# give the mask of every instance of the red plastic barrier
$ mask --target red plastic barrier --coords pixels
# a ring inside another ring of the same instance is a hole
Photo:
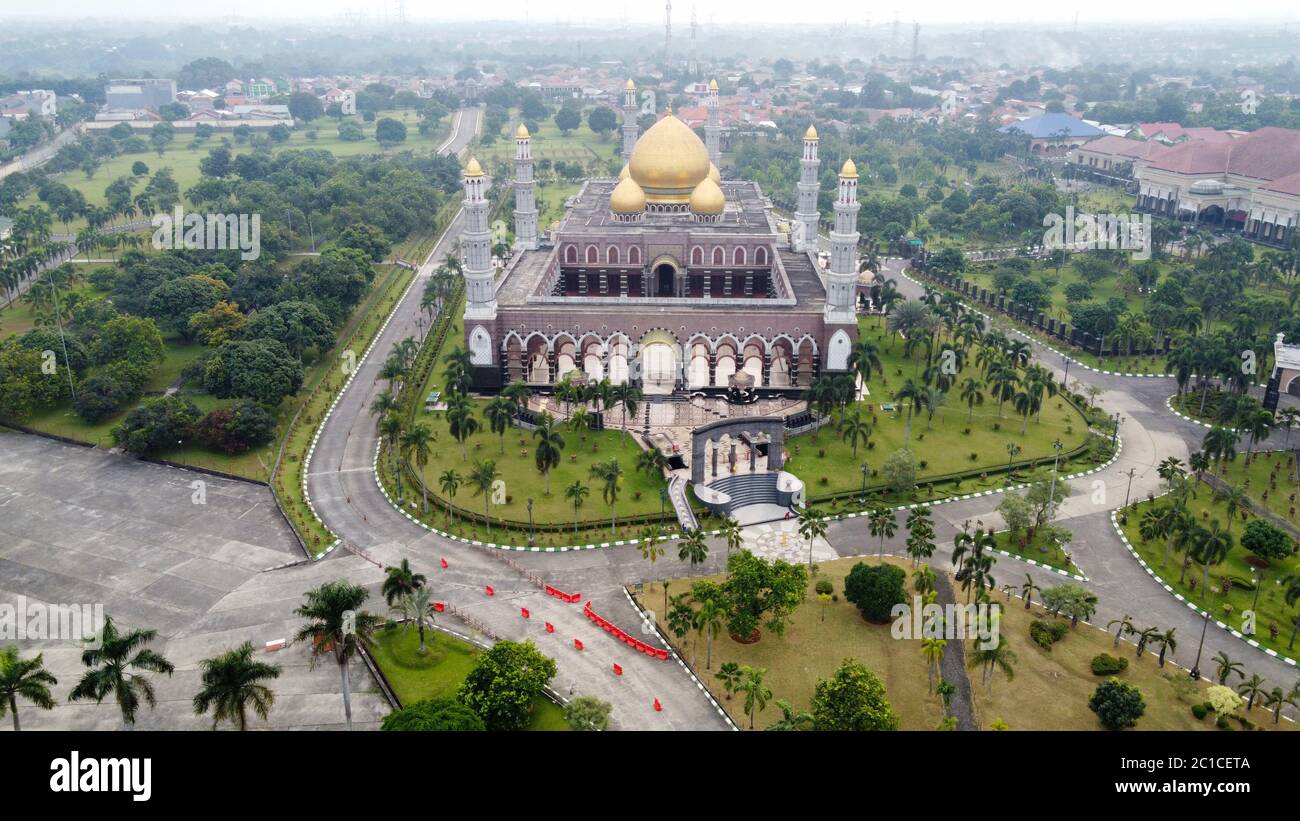
[[[530,611],[526,608],[521,608],[521,614],[524,619],[530,619]]]
[[[619,664],[615,663],[613,665],[613,672],[618,676],[623,676],[623,668]]]
[[[445,558],[441,558],[440,562],[442,569],[447,569],[448,567],[448,563]]]
[[[434,603],[434,608],[435,612],[440,613],[445,612],[445,604],[441,602]]]
[[[554,633],[554,627],[552,623],[546,621],[545,628],[547,633]]]
[[[663,708],[658,698],[655,698],[653,704],[654,708],[656,712],[661,712]]]
[[[574,638],[574,645],[577,650],[581,651],[585,648],[581,640]]]
[[[489,585],[485,585],[485,591],[487,596],[494,596],[495,591],[493,587]]]
[[[546,593],[567,603],[577,603],[581,598],[580,593],[568,594],[550,585],[546,585],[544,589]]]
[[[590,621],[599,626],[607,632],[630,647],[637,651],[661,660],[667,660],[669,655],[667,650],[660,648],[654,647],[630,635],[594,612],[589,600],[584,607],[584,614]]]

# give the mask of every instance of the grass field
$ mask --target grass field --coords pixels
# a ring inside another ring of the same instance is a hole
[[[741,694],[729,699],[712,673],[725,661],[767,669],[766,683],[774,695],[754,723],[760,729],[781,718],[775,699],[787,699],[796,710],[809,709],[817,679],[831,676],[845,657],[860,661],[882,678],[901,729],[933,730],[942,716],[939,697],[927,691],[927,669],[918,640],[895,640],[888,625],[872,625],[862,619],[855,606],[843,600],[843,579],[860,559],[843,559],[818,565],[819,577],[830,580],[840,600],[824,604],[815,598],[811,578],[806,602],[796,610],[783,638],[765,633],[756,644],[741,645],[722,633],[713,643],[711,671],[705,671],[705,643],[692,633],[676,644],[739,725],[748,727]],[[1019,600],[994,597],[1002,606],[1000,633],[1017,655],[1013,681],[998,673],[989,692],[979,685],[979,671],[970,671],[976,724],[984,730],[1000,718],[1013,730],[1101,730],[1086,701],[1103,678],[1092,674],[1089,663],[1098,653],[1127,654],[1131,664],[1119,677],[1141,689],[1147,710],[1136,726],[1142,730],[1179,730],[1214,729],[1213,717],[1199,722],[1189,710],[1198,699],[1182,700],[1164,675],[1187,676],[1172,665],[1158,669],[1154,655],[1134,660],[1132,645],[1123,643],[1114,651],[1107,633],[1083,623],[1049,651],[1038,648],[1027,636],[1031,620],[1045,617],[1037,606],[1027,613]],[[662,587],[652,584],[640,596],[650,609],[662,605]],[[669,582],[670,596],[689,591],[693,579]],[[1272,717],[1257,707],[1250,719],[1271,729]],[[889,563],[908,569],[907,561],[887,559]]]
[[[1242,486],[1254,505],[1262,505],[1268,510],[1295,525],[1300,526],[1300,520],[1297,516],[1300,506],[1296,503],[1300,495],[1300,489],[1297,485],[1295,459],[1293,451],[1264,451],[1254,455],[1248,464],[1244,454],[1239,454],[1237,458],[1224,464],[1221,478],[1229,484]],[[1263,444],[1283,448],[1283,442]]]
[[[996,547],[1023,558],[1032,559],[1058,569],[1066,570],[1074,574],[1083,575],[1081,571],[1058,545],[1036,536],[1037,537],[1022,547],[1018,539],[1012,539],[1009,531],[1000,531],[995,534]]]
[[[1062,398],[1045,397],[1041,421],[1030,418],[1022,435],[1022,420],[1008,402],[999,418],[997,403],[989,398],[972,410],[963,404],[954,389],[930,421],[924,412],[913,413],[910,447],[917,462],[918,482],[925,485],[926,477],[966,471],[1004,471],[1008,461],[1008,442],[1021,448],[1015,459],[1017,464],[1052,458],[1052,442],[1059,438],[1068,453],[1087,439],[1087,424],[1083,416]],[[861,465],[865,462],[873,473],[867,491],[884,489],[885,478],[877,473],[890,454],[903,447],[907,412],[892,399],[908,378],[918,379],[925,355],[919,349],[908,359],[902,338],[890,339],[877,317],[860,319],[859,338],[872,338],[880,344],[882,371],[873,374],[867,385],[869,393],[865,400],[872,408],[862,416],[874,426],[870,447],[859,446],[857,457],[832,424],[816,432],[792,437],[787,444],[791,457],[786,468],[806,481],[811,498],[860,489],[862,481]],[[958,379],[958,384],[968,376],[979,376],[975,364],[969,360]],[[893,413],[884,412],[880,406],[886,402],[896,405]]]
[[[1245,559],[1254,555],[1237,542],[1223,562],[1209,569],[1209,593],[1204,588],[1204,566],[1191,561],[1180,582],[1182,554],[1171,552],[1166,561],[1164,542],[1143,542],[1138,529],[1142,514],[1151,506],[1167,504],[1165,499],[1140,502],[1122,527],[1131,545],[1165,582],[1200,607],[1208,610],[1214,618],[1240,630],[1243,612],[1255,606],[1257,631],[1254,637],[1262,645],[1294,659],[1300,643],[1292,644],[1295,620],[1300,619],[1300,608],[1287,608],[1280,580],[1290,574],[1300,573],[1300,558],[1295,554],[1281,561],[1272,562],[1272,566],[1264,571],[1257,602],[1251,567]],[[1224,502],[1215,499],[1212,489],[1202,483],[1197,489],[1197,497],[1188,500],[1188,509],[1204,527],[1216,519],[1227,528],[1228,518]],[[1231,534],[1236,541],[1240,537],[1246,523],[1239,518],[1232,525]],[[1233,580],[1227,594],[1221,593],[1224,578]],[[1277,627],[1277,638],[1271,637],[1270,626]],[[1256,459],[1258,465],[1268,464],[1267,459]]]
[[[418,632],[413,628],[398,626],[381,629],[377,634],[371,654],[404,707],[424,700],[455,697],[461,685],[474,668],[480,651],[469,643],[432,629],[426,630],[426,654],[422,657],[418,652],[419,643]],[[533,706],[533,720],[528,729],[535,731],[563,731],[569,729],[561,707],[543,697],[536,697]]]

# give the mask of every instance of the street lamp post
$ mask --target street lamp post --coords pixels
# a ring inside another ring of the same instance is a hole
[[[527,506],[529,517],[529,545],[531,548],[534,544],[535,537],[533,513],[534,500],[531,496],[527,500]]]
[[[668,492],[666,488],[660,488],[661,508],[661,525],[666,524],[666,505],[668,497]]]
[[[1201,673],[1200,674],[1199,664],[1201,657],[1205,638],[1209,620],[1209,611],[1207,607],[1203,612],[1204,617],[1203,622],[1203,628],[1199,644],[1195,663],[1190,673],[1191,680],[1199,680]]]
[[[1006,479],[1005,486],[1010,487],[1012,476],[1012,463],[1015,457],[1021,450],[1019,446],[1014,443],[1007,443],[1007,450],[1009,454],[1008,467],[1008,471]]]
[[[866,499],[866,488],[869,469],[867,462],[863,462],[861,465],[862,480],[861,497],[861,503],[865,505]]]
[[[1052,479],[1050,484],[1049,493],[1049,505],[1054,504],[1054,493],[1055,485],[1059,468],[1059,458],[1063,445],[1059,438],[1053,441],[1053,447],[1055,452]]]
[[[1254,624],[1257,617],[1256,609],[1260,591],[1264,581],[1264,571],[1252,568],[1251,575],[1255,588],[1251,609],[1251,621],[1250,625],[1252,629],[1251,634],[1254,635]]]
[[[1136,468],[1132,467],[1126,472],[1121,472],[1122,475],[1127,475],[1128,479],[1124,507],[1127,508],[1129,504],[1131,491],[1131,486],[1133,478],[1136,472]]]
[[[1112,441],[1111,443],[1113,449],[1116,444],[1119,427],[1123,420],[1120,413],[1116,412],[1114,419],[1114,427],[1112,435]]]
[[[1064,366],[1064,373],[1062,382],[1062,386],[1068,388],[1068,373],[1071,360],[1068,355],[1063,354]]]

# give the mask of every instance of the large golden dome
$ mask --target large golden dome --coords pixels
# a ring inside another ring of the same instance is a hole
[[[695,186],[709,175],[710,163],[707,148],[695,132],[675,116],[667,114],[641,136],[634,148],[629,163],[630,176],[644,190],[648,203],[687,203]]]

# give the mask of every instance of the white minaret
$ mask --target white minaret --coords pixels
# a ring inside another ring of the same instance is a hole
[[[478,161],[471,157],[466,167],[463,180],[464,194],[463,200],[464,220],[461,242],[463,261],[463,273],[466,284],[466,320],[495,320],[497,307],[495,298],[494,275],[490,252],[491,234],[488,223],[487,179]]]
[[[623,92],[623,103],[622,107],[623,117],[622,131],[623,137],[622,158],[625,164],[629,161],[634,147],[638,138],[638,130],[637,119],[639,111],[635,84],[632,79],[628,79]]]
[[[795,217],[800,227],[801,238],[794,249],[800,251],[810,250],[814,252],[818,250],[817,240],[819,219],[818,202],[820,161],[818,157],[819,138],[814,126],[810,125],[804,136],[804,147],[801,162],[801,174],[797,189],[798,197]]]
[[[858,274],[857,244],[860,236],[856,228],[857,215],[860,208],[857,195],[858,175],[853,160],[847,159],[839,174],[837,198],[834,207],[834,225],[831,235],[831,260],[827,280],[827,300],[824,317],[827,323],[856,324],[855,307],[855,293]]]
[[[533,250],[538,248],[538,212],[535,200],[533,162],[530,146],[530,135],[525,125],[521,121],[516,132],[516,142],[517,148],[515,161],[516,175],[514,187],[515,203],[514,217],[515,233],[515,249],[520,250]]]
[[[720,169],[721,165],[720,134],[719,89],[716,79],[712,79],[709,84],[709,92],[706,100],[707,110],[707,121],[705,127],[705,141],[709,157],[714,166]]]

